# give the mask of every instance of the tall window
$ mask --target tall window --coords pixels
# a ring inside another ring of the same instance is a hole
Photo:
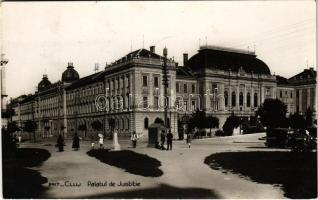
[[[179,83],[176,83],[176,92],[179,93]]]
[[[250,94],[248,91],[247,96],[247,100],[246,104],[247,102],[247,107],[250,107],[251,100],[250,97],[251,99]]]
[[[184,93],[187,93],[187,84],[184,84]]]
[[[256,93],[254,93],[254,107],[257,107],[258,105],[258,94]]]
[[[194,100],[192,100],[191,103],[191,109],[194,110],[196,109],[195,103],[196,104]]]
[[[159,108],[159,100],[158,96],[154,96],[154,108],[157,109]]]
[[[282,90],[280,90],[280,98],[282,98]]]
[[[228,107],[228,93],[226,90],[224,93],[225,107]]]
[[[192,84],[192,93],[195,93],[195,84]]]
[[[143,87],[147,87],[148,85],[147,76],[143,76]]]
[[[143,108],[148,108],[148,97],[143,97]]]
[[[149,119],[146,117],[144,120],[144,129],[148,129],[149,125]]]
[[[239,94],[239,105],[242,106],[243,106],[244,99],[243,94],[241,91]]]
[[[236,96],[235,92],[232,92],[232,102],[231,102],[233,107],[236,106]]]
[[[159,78],[158,77],[154,77],[154,87],[157,88],[159,87]]]
[[[291,90],[290,94],[290,98],[293,98],[293,94]]]

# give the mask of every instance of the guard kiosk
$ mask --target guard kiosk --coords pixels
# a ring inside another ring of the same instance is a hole
[[[160,136],[162,130],[166,130],[166,127],[164,125],[157,123],[153,123],[155,124],[150,125],[148,129],[148,147],[154,147],[159,146]]]

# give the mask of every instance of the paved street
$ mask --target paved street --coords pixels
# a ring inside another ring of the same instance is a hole
[[[71,141],[67,141],[65,152],[57,152],[53,142],[44,142],[37,144],[24,143],[21,147],[34,147],[47,149],[53,155],[38,168],[32,168],[39,170],[42,176],[47,177],[49,182],[44,185],[49,189],[41,196],[47,198],[111,198],[113,194],[119,194],[123,192],[134,194],[139,192],[152,191],[153,198],[165,197],[163,189],[156,190],[156,188],[167,188],[167,190],[179,191],[180,194],[176,194],[176,198],[181,197],[186,198],[190,196],[186,193],[187,189],[198,193],[191,197],[200,196],[200,192],[207,192],[212,195],[204,198],[284,198],[282,190],[279,187],[268,184],[259,184],[237,174],[223,173],[218,170],[214,170],[204,163],[204,159],[211,154],[219,152],[248,151],[273,151],[276,149],[268,149],[264,148],[264,142],[258,139],[266,134],[263,133],[240,136],[234,136],[223,138],[216,138],[193,140],[190,150],[184,141],[174,141],[173,151],[163,151],[152,148],[147,148],[145,143],[138,144],[136,149],[131,148],[129,142],[119,141],[123,149],[133,151],[141,154],[145,154],[160,161],[162,165],[158,168],[163,171],[163,175],[158,177],[146,177],[130,173],[124,170],[104,163],[86,154],[90,149],[89,142],[82,140],[80,152],[71,150]],[[135,183],[140,183],[140,186],[123,187],[116,185],[121,182],[135,181]],[[107,186],[99,187],[94,187],[88,186],[88,182],[107,182]],[[116,183],[114,187],[109,186],[110,181]],[[107,141],[106,148],[111,146],[111,141]],[[66,180],[67,185],[64,185]]]

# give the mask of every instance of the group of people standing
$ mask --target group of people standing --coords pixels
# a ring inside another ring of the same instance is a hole
[[[57,147],[59,152],[63,152],[64,150],[65,143],[64,140],[63,136],[60,133],[57,139],[57,142],[56,147]],[[77,134],[76,132],[73,138],[72,147],[75,151],[78,151],[80,147],[80,139],[81,139]]]
[[[172,150],[172,144],[173,134],[172,134],[170,129],[167,134],[166,134],[165,130],[162,130],[161,133],[160,137],[161,141],[160,149],[165,150]],[[165,148],[165,141],[167,141],[167,148]]]
[[[160,140],[161,142],[159,148],[162,150],[172,150],[172,146],[173,136],[170,129],[167,134],[166,131],[162,129],[160,136]],[[80,147],[80,138],[76,132],[73,138],[72,148],[76,151],[78,151]],[[60,152],[64,151],[64,147],[65,145],[63,136],[60,133],[57,140],[56,148],[57,146],[59,151]],[[139,138],[135,131],[133,131],[131,137],[132,145],[134,149],[137,145],[137,141]],[[120,147],[118,143],[118,137],[116,132],[113,139],[114,141],[114,149],[119,151]],[[97,135],[99,136],[98,142],[99,144],[99,148],[102,149],[104,148],[104,138],[102,134]],[[188,133],[187,135],[186,144],[187,142],[189,149],[191,146],[192,134]],[[91,138],[91,146],[93,150],[95,146],[95,140],[93,136]],[[167,143],[166,146],[167,146],[165,149],[165,143]]]

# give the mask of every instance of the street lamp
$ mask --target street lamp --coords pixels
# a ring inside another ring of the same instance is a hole
[[[166,47],[163,50],[164,59],[163,72],[163,80],[164,92],[164,96],[167,103],[165,104],[164,111],[164,120],[166,129],[168,127],[167,118],[168,112],[167,114],[168,110],[168,100],[167,102],[168,97],[167,92],[168,84],[168,80],[167,73],[168,75],[167,64],[167,59],[168,51]]]

